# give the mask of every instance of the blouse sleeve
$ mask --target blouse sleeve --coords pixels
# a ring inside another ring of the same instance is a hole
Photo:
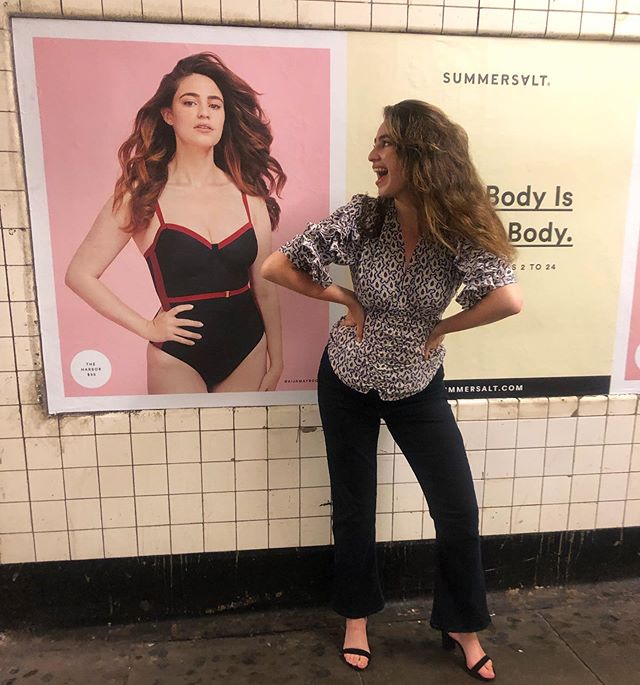
[[[338,209],[329,217],[317,223],[310,223],[304,232],[296,236],[280,248],[293,264],[297,268],[310,275],[313,280],[326,288],[333,283],[327,268],[328,264],[352,265],[356,263],[361,251],[361,238],[359,228],[363,211],[367,210],[369,198],[363,195],[355,195],[348,204]]]
[[[455,260],[455,265],[461,274],[463,287],[456,297],[456,302],[466,309],[471,308],[492,290],[516,282],[515,274],[511,266],[503,259],[486,250],[464,243],[460,247]]]

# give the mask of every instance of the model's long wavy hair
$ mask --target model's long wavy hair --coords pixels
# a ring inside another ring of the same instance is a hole
[[[513,258],[515,251],[508,240],[503,226],[489,198],[487,190],[470,158],[467,135],[463,128],[452,121],[437,107],[418,100],[405,100],[384,108],[384,118],[390,138],[403,164],[409,185],[419,209],[421,229],[425,234],[455,253],[461,238],[506,260]],[[382,200],[379,206],[379,215],[382,220],[390,201]]]
[[[201,74],[214,80],[224,98],[225,122],[221,139],[214,149],[213,157],[216,165],[229,174],[237,188],[246,194],[265,198],[272,229],[276,229],[281,210],[274,194],[279,197],[287,178],[278,162],[270,153],[273,138],[268,120],[258,102],[258,93],[227,67],[216,54],[205,52],[182,58],[170,73],[163,77],[155,94],[137,113],[132,133],[119,149],[118,156],[122,172],[116,183],[113,206],[116,211],[128,197],[130,222],[125,229],[132,232],[146,227],[154,213],[155,205],[168,179],[168,164],[175,154],[176,142],[174,131],[163,119],[160,111],[171,106],[180,81],[191,74]]]

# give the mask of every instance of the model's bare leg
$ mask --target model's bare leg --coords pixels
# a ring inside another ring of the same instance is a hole
[[[207,393],[207,388],[201,376],[190,366],[184,362],[172,356],[151,344],[147,348],[147,385],[149,394],[171,394],[194,393]]]
[[[261,382],[266,372],[267,352],[267,346],[266,337],[264,334],[261,339],[255,347],[230,375],[212,388],[212,392],[235,392],[258,391]]]

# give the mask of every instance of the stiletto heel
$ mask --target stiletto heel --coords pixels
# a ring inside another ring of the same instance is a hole
[[[442,649],[449,651],[454,650],[456,645],[456,641],[446,632],[442,630]]]
[[[466,661],[466,655],[462,646],[457,640],[449,635],[447,631],[442,631],[442,648],[448,651],[455,649],[456,645],[459,647],[462,652],[464,660],[464,668],[469,675],[474,678],[486,682],[494,681],[496,676],[492,678],[488,678],[481,675],[479,671],[491,658],[486,654],[473,666],[469,668]]]

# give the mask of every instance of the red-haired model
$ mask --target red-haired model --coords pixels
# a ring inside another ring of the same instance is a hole
[[[68,266],[66,284],[99,313],[149,341],[147,356],[148,393],[188,393],[274,390],[283,369],[280,311],[275,287],[260,276],[260,266],[271,250],[271,231],[278,223],[280,209],[272,194],[279,194],[287,178],[270,152],[272,134],[254,90],[230,70],[213,53],[200,53],[180,60],[171,73],[164,76],[154,96],[137,113],[133,132],[118,151],[122,171],[113,196],[108,200]],[[101,275],[131,239],[146,258],[162,307],[151,322],[129,308],[100,281]]]

